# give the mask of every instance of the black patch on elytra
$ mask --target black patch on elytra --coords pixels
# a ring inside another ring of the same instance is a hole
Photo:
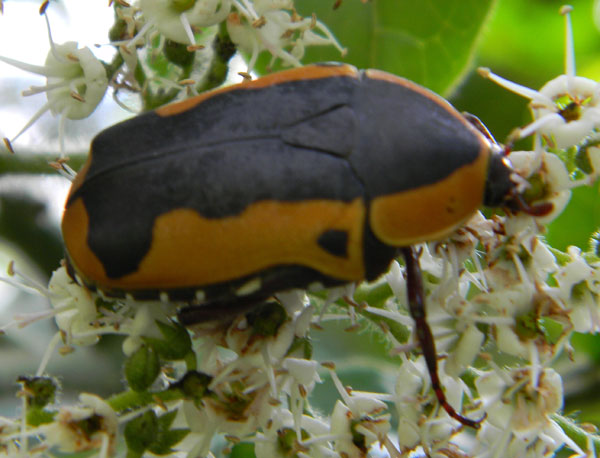
[[[340,257],[348,257],[348,232],[344,230],[331,229],[326,231],[318,238],[317,242],[319,246],[332,255]]]

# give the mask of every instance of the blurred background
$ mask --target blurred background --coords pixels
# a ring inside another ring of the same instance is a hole
[[[334,48],[309,48],[304,62],[331,60],[350,62],[360,68],[379,68],[410,78],[449,98],[458,109],[477,115],[501,143],[513,128],[530,122],[527,101],[480,77],[475,70],[478,66],[488,67],[501,76],[536,90],[564,71],[565,39],[564,18],[557,13],[563,2],[551,0],[481,0],[474,2],[455,0],[416,2],[409,0],[345,0],[334,10],[334,0],[296,0],[296,6],[302,16],[316,12],[318,18],[329,26],[348,53],[343,59]],[[45,285],[63,256],[59,224],[69,182],[55,173],[46,163],[58,155],[58,119],[47,113],[13,143],[16,155],[0,149],[0,268],[15,259],[17,268]],[[335,361],[344,383],[358,390],[387,391],[395,366],[380,343],[369,333],[345,333],[348,322],[328,324],[325,330],[314,334],[318,359]],[[64,402],[82,390],[106,396],[122,389],[121,380],[102,376],[120,371],[122,356],[119,337],[106,336],[99,346],[80,348],[66,356],[53,355],[47,371],[62,378]],[[56,326],[48,319],[22,329],[10,328],[0,339],[0,415],[14,417],[17,411],[16,376],[34,374]],[[99,58],[109,61],[113,52],[106,35],[113,21],[113,11],[104,1],[53,0],[48,11],[54,42],[75,41],[91,47]],[[0,55],[42,66],[49,47],[45,21],[38,13],[40,1],[4,0],[4,13],[0,18]],[[581,411],[580,419],[600,424],[600,342],[596,337],[578,336],[572,341],[578,351],[576,363],[563,371],[561,361],[556,364],[564,379],[567,402],[564,412]],[[46,101],[43,94],[25,98],[19,94],[32,85],[44,85],[45,79],[0,63],[0,136],[12,138]],[[600,201],[596,187],[576,189],[567,210],[550,227],[546,236],[553,246],[563,251],[572,243],[586,250],[590,236],[600,225]],[[600,15],[593,0],[571,1],[577,74],[600,81]],[[91,138],[104,128],[133,114],[118,107],[109,93],[93,115],[82,121],[66,123],[66,149],[76,169],[84,160]],[[14,315],[48,309],[47,300],[0,282],[0,328],[9,322]],[[329,411],[335,399],[330,382],[316,388],[316,404]],[[255,71],[264,73],[269,57],[261,59]],[[530,140],[525,140],[520,146],[530,149]]]

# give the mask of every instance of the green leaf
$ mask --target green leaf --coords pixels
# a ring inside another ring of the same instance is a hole
[[[27,410],[26,418],[27,424],[34,427],[53,422],[55,417],[58,412],[56,411],[50,411],[45,409],[35,408],[31,408]]]
[[[172,384],[167,391],[175,393],[181,393],[180,397],[184,397],[187,399],[192,399],[198,405],[199,405],[203,397],[209,393],[208,387],[212,380],[212,376],[196,371],[189,371],[178,381]]]
[[[495,0],[432,0],[422,1],[400,0],[379,0],[366,3],[356,0],[345,0],[336,11],[332,7],[334,2],[323,0],[305,0],[297,3],[298,12],[305,17],[315,13],[318,19],[329,27],[343,47],[348,49],[347,55],[342,58],[334,47],[308,47],[303,63],[334,60],[348,62],[360,68],[376,68],[406,77],[427,87],[440,94],[448,94],[462,79],[470,67],[479,38],[495,4]]]
[[[142,338],[144,341],[155,349],[160,357],[166,360],[179,360],[184,358],[191,349],[191,339],[187,329],[177,323],[171,322],[168,324],[158,321],[156,323],[164,339],[159,339],[147,337]]]
[[[357,288],[354,294],[353,299],[358,303],[366,302],[368,304],[373,307],[382,308],[387,300],[393,296],[393,291],[387,282],[383,281],[380,281],[375,283],[363,283]]]
[[[253,335],[268,337],[269,336],[275,336],[279,329],[288,318],[285,310],[282,305],[274,301],[270,301],[264,303],[250,311],[247,315],[248,324],[253,328]]]
[[[289,356],[297,356],[306,359],[311,359],[313,352],[313,346],[310,337],[295,337],[286,355]]]
[[[158,419],[154,411],[149,410],[133,419],[126,424],[124,431],[124,436],[129,450],[134,453],[141,454],[154,442],[159,429],[159,424]]]
[[[584,450],[588,450],[592,449],[597,453],[600,449],[600,438],[596,435],[589,432],[577,425],[573,420],[558,414],[551,415],[552,420],[556,422],[569,438],[570,438],[580,447]]]
[[[55,398],[56,392],[59,387],[58,383],[53,378],[40,376],[31,377],[21,376],[16,380],[23,385],[23,392],[27,393],[27,406],[31,408],[41,409],[49,404],[54,402]]]
[[[125,377],[131,389],[135,391],[145,391],[150,387],[158,375],[160,370],[160,363],[157,353],[153,347],[149,345],[142,345],[138,350],[128,357],[125,363]]]
[[[155,439],[148,449],[151,452],[158,455],[165,455],[172,452],[172,447],[182,440],[190,431],[187,429],[169,429],[175,418],[178,411],[171,411],[158,418],[158,428]]]

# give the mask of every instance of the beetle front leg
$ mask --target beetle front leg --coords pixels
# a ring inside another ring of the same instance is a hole
[[[447,401],[440,382],[437,369],[437,356],[434,338],[426,319],[425,298],[421,271],[419,261],[419,256],[413,247],[405,247],[400,250],[405,260],[407,279],[407,293],[410,313],[415,323],[415,327],[417,338],[427,365],[431,381],[432,387],[440,404],[450,416],[464,425],[478,429],[482,420],[472,420],[459,414]]]

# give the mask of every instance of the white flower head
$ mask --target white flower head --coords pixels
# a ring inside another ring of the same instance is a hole
[[[293,451],[297,451],[297,456],[305,456],[313,458],[327,458],[335,456],[330,444],[329,424],[325,421],[303,414],[298,420],[291,411],[282,407],[275,410],[263,431],[255,437],[255,453],[258,458],[274,458],[278,457],[285,458],[293,455]]]
[[[507,451],[505,456],[551,456],[544,453],[539,454],[541,449],[548,453],[557,451],[566,443],[571,449],[580,451],[579,447],[561,430],[551,417],[562,408],[563,390],[560,375],[551,368],[543,368],[539,371],[526,368],[509,371],[483,373],[476,379],[475,383],[488,416],[477,436],[482,445],[486,443],[504,447]],[[500,445],[499,440],[505,442]]]
[[[290,2],[266,0],[259,2],[255,2],[254,6],[247,1],[236,2],[237,12],[232,12],[227,19],[227,27],[231,40],[242,50],[251,55],[248,65],[248,71],[252,70],[260,52],[265,50],[272,54],[272,62],[279,57],[286,66],[301,66],[300,60],[304,54],[304,48],[309,45],[334,45],[343,55],[345,51],[324,24],[314,18],[301,18],[295,11],[291,13],[287,11]],[[321,34],[315,33],[317,29]]]
[[[365,409],[359,412],[356,408],[352,409],[339,399],[336,403],[331,418],[331,433],[336,437],[335,442],[335,450],[339,453],[349,457],[364,457],[371,446],[377,443],[381,443],[390,429],[390,414],[381,414],[381,411],[385,409],[385,405],[381,401],[369,402],[375,400],[364,397],[361,399],[367,401],[365,404]],[[383,405],[378,406],[379,402]]]
[[[45,92],[47,96],[47,102],[17,134],[4,142],[9,146],[13,142],[47,111],[61,117],[60,132],[61,157],[64,153],[64,142],[63,135],[65,119],[78,120],[83,119],[91,115],[103,98],[108,86],[108,79],[104,65],[97,59],[88,47],[79,48],[76,42],[67,42],[63,44],[54,44],[49,31],[51,48],[47,56],[44,66],[37,66],[0,56],[0,61],[24,70],[47,77],[47,85],[38,87],[32,87],[28,90],[23,92],[24,97]]]
[[[95,332],[96,328],[93,324],[96,320],[98,314],[94,298],[90,292],[73,281],[63,266],[53,273],[48,286],[50,293],[49,299],[52,306],[57,312],[55,316],[56,324],[63,333],[66,342],[82,346],[95,344],[99,338]]]
[[[103,399],[91,394],[83,393],[79,396],[80,406],[65,407],[60,410],[54,421],[43,428],[46,439],[46,443],[50,446],[56,446],[63,452],[71,453],[97,449],[101,450],[100,456],[109,456],[115,449],[118,426],[117,414]]]
[[[537,372],[532,367],[509,371],[503,369],[502,374],[495,372],[483,373],[474,381],[488,416],[487,421],[501,428],[509,428],[516,434],[525,434],[529,431],[536,429],[543,428],[553,414],[562,409],[562,381],[559,374],[551,368],[545,368]],[[534,374],[538,374],[535,379],[530,378]]]
[[[521,129],[518,133],[518,137],[522,138],[536,132],[545,138],[548,143],[559,148],[565,148],[576,145],[593,132],[596,127],[600,125],[600,87],[597,82],[583,77],[576,76],[575,69],[575,61],[572,32],[570,18],[571,7],[562,7],[561,12],[565,18],[566,37],[565,52],[565,73],[548,82],[538,91],[520,85],[509,81],[493,73],[488,69],[480,69],[481,74],[507,89],[531,100],[530,106],[535,120],[529,125]]]
[[[598,283],[598,269],[591,266],[587,263],[579,248],[571,246],[566,250],[570,258],[569,262],[561,266],[555,276],[558,286],[553,291],[558,299],[567,304],[569,309],[569,317],[576,331],[585,333],[596,332],[600,331],[600,312],[597,295]]]
[[[216,25],[225,20],[230,12],[232,0],[191,0],[187,1],[177,0],[140,0],[140,8],[147,24],[143,30],[145,34],[151,25],[167,38],[179,43],[194,45],[196,41],[194,35],[194,29]],[[138,40],[134,39],[134,43]]]

